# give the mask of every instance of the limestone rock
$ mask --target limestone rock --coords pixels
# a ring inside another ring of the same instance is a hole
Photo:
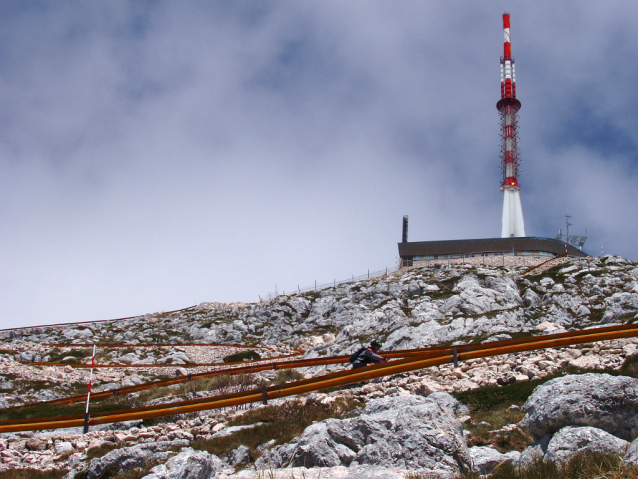
[[[249,450],[245,445],[240,445],[239,447],[231,451],[228,458],[228,463],[234,467],[238,465],[247,464],[250,460]]]
[[[618,438],[600,429],[592,427],[575,427],[569,426],[560,430],[553,436],[548,445],[544,460],[555,462],[565,462],[569,461],[571,457],[577,454],[610,454],[623,455],[629,446],[629,442]]]
[[[542,459],[544,456],[552,436],[548,434],[539,440],[533,443],[524,449],[517,460],[513,461],[517,467],[522,466],[526,466],[532,464],[537,461]]]
[[[357,465],[387,466],[440,472],[450,474],[469,468],[470,460],[460,423],[454,416],[454,411],[442,408],[435,400],[418,396],[399,396],[376,399],[370,402],[361,416],[341,420],[331,419],[312,425],[305,430],[302,436],[285,445],[274,448],[259,459],[255,465],[279,467],[286,465],[294,467],[327,467]]]
[[[469,448],[469,449],[473,470],[481,474],[490,474],[496,466],[504,462],[514,462],[518,460],[520,456],[519,451],[514,451],[504,454],[491,447],[485,446],[477,446]]]
[[[624,456],[623,461],[625,464],[629,464],[638,465],[638,438],[632,441],[629,446]]]
[[[74,451],[74,449],[70,441],[56,441],[54,445],[54,449],[56,454],[61,454],[70,453]]]
[[[536,388],[523,407],[526,415],[521,424],[528,427],[535,439],[554,433],[567,426],[590,426],[599,428],[625,440],[629,440],[638,434],[638,379],[622,376],[613,376],[606,374],[591,374],[571,375],[554,379]]]
[[[162,452],[171,447],[180,446],[186,446],[189,442],[185,440],[177,440],[173,441],[164,441],[140,444],[130,447],[126,447],[110,451],[100,458],[92,459],[89,465],[86,476],[87,479],[97,479],[107,470],[115,470],[126,471],[134,468],[143,467],[149,461],[153,460],[154,456]]]
[[[432,400],[436,401],[444,410],[452,410],[457,416],[469,414],[469,410],[467,406],[461,403],[455,398],[451,394],[441,391],[437,392],[434,392],[427,397]]]
[[[39,438],[33,438],[26,441],[25,446],[28,450],[33,451],[42,451],[47,449],[47,441]],[[71,446],[71,450],[73,449]]]
[[[189,447],[183,448],[180,453],[172,457],[164,464],[152,468],[149,474],[142,479],[214,479],[222,469],[222,461],[216,456],[204,451],[196,451]]]

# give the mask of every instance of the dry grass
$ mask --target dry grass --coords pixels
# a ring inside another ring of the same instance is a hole
[[[288,382],[300,380],[304,379],[306,377],[301,373],[294,369],[281,369],[283,370],[278,370],[275,378],[271,383],[280,385]]]
[[[59,479],[68,473],[68,470],[56,471],[58,470],[46,470],[44,471],[36,469],[11,469],[11,470],[0,471],[0,479]]]
[[[314,422],[321,421],[329,418],[342,417],[348,412],[362,405],[358,400],[347,398],[340,398],[329,404],[323,404],[318,402],[298,400],[288,401],[279,405],[273,405],[250,410],[227,423],[231,426],[244,425],[263,423],[257,426],[241,430],[227,436],[209,439],[192,441],[191,446],[196,449],[204,450],[217,455],[222,456],[241,445],[248,447],[251,460],[255,460],[262,454],[256,449],[261,445],[274,439],[276,444],[282,444],[288,442],[302,433],[304,429]]]
[[[509,463],[505,463],[497,467],[492,474],[482,476],[476,473],[471,473],[458,475],[456,479],[478,479],[483,476],[491,479],[638,479],[638,466],[628,466],[623,464],[621,457],[613,455],[576,455],[569,462],[560,464],[539,460],[526,467],[517,469]]]

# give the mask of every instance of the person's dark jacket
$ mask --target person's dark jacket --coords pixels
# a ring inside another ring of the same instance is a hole
[[[383,357],[377,354],[370,348],[367,348],[361,352],[353,364],[353,368],[362,367],[372,363],[376,364],[385,361]]]

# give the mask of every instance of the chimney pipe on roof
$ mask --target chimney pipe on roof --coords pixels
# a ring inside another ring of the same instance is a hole
[[[407,243],[408,241],[408,215],[404,215],[403,218],[403,222],[402,239],[402,243]]]

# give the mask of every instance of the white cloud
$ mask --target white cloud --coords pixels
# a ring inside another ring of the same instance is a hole
[[[402,215],[410,214],[410,240],[499,236],[500,228],[498,101],[501,12],[510,10],[521,112],[522,195],[528,235],[554,236],[569,206],[576,234],[587,227],[595,255],[603,242],[606,251],[637,259],[634,241],[636,221],[631,194],[636,188],[636,95],[632,90],[637,29],[634,3],[500,2],[486,6],[475,2],[390,4],[383,2],[264,3],[138,2],[55,3],[29,8],[18,2],[0,12],[0,214],[4,224],[0,240],[0,326],[100,319],[178,308],[203,301],[255,300],[277,287],[282,291],[395,265]],[[582,134],[586,125],[604,125],[597,134]]]

